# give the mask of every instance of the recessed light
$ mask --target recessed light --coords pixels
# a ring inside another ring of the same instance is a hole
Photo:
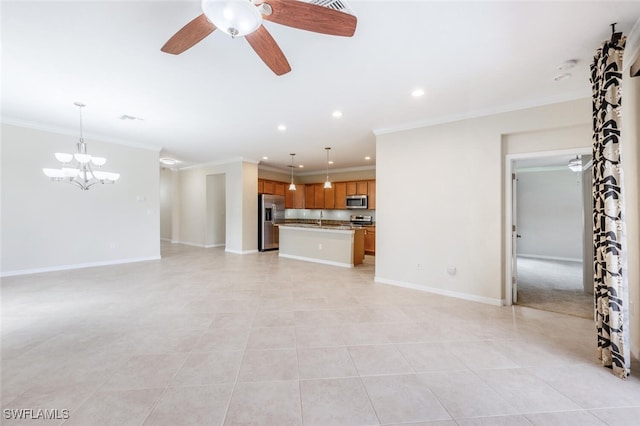
[[[569,73],[564,73],[562,74],[557,75],[552,79],[555,81],[560,81],[565,80],[571,77],[571,74]]]
[[[371,157],[369,156],[364,157],[365,160],[371,160]]]
[[[286,131],[286,125],[282,124],[278,125],[277,128],[278,130],[284,132],[282,131]]]
[[[335,163],[334,162],[333,160],[329,160],[331,161],[327,161],[329,162],[327,163],[331,165]]]
[[[174,165],[181,162],[173,158],[165,157],[164,158],[160,158],[159,160],[162,164],[169,165]]]
[[[558,65],[557,69],[561,71],[568,70],[573,68],[577,65],[578,61],[579,60],[572,59],[570,60],[568,60]]]
[[[263,160],[267,160],[270,158],[267,156],[263,156],[262,158]]]
[[[135,120],[144,121],[144,119],[139,117],[134,116],[125,114],[124,114],[120,116],[119,119],[124,121],[125,120],[133,121]]]
[[[332,115],[335,118],[340,118],[344,115],[343,114],[341,111],[337,110],[333,112]]]
[[[304,165],[301,164],[297,167],[301,168],[304,168]]]
[[[412,91],[411,94],[414,97],[420,97],[424,95],[425,93],[423,89],[416,89]]]

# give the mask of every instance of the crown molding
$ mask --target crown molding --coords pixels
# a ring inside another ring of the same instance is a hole
[[[242,157],[234,157],[226,159],[210,162],[202,163],[180,167],[179,166],[178,170],[188,170],[199,169],[218,166],[227,164],[238,163],[242,163],[259,164],[259,161],[254,159]]]
[[[358,166],[335,169],[330,169],[330,174],[339,173],[355,172],[360,171],[376,170],[376,165],[370,165],[368,166]],[[286,170],[277,168],[272,166],[263,166],[259,165],[258,168],[259,170],[268,171],[289,175],[291,170]],[[308,176],[322,174],[326,173],[326,169],[320,169],[316,170],[311,170],[303,172],[295,172],[294,175],[297,176]]]
[[[496,108],[492,108],[465,113],[438,117],[433,119],[407,123],[383,128],[371,129],[375,136],[377,136],[404,131],[416,129],[466,120],[492,116],[495,115],[551,105],[583,99],[588,99],[588,95],[575,93],[568,96],[562,96],[550,97],[533,102],[516,103],[503,106]]]
[[[51,126],[49,125],[22,120],[11,117],[1,116],[0,121],[3,124],[35,130],[59,134],[76,138],[78,135],[78,129],[72,129],[64,127]],[[119,139],[95,133],[83,132],[84,138],[94,141],[148,150],[156,152],[160,152],[163,148],[156,146],[127,140]]]

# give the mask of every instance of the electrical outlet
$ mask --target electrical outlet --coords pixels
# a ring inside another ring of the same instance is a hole
[[[419,262],[417,265],[417,269],[421,269],[422,266]]]
[[[323,249],[322,243],[319,243],[318,245],[318,249],[321,250]]]
[[[457,271],[456,267],[454,266],[448,266],[447,269],[447,273],[452,276],[455,275],[456,275]]]

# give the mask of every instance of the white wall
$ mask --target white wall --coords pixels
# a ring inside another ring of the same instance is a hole
[[[207,175],[207,192],[206,229],[206,239],[205,246],[210,247],[225,246],[226,210],[225,174],[219,174],[217,175]]]
[[[226,219],[225,234],[225,250],[234,253],[248,253],[257,251],[257,164],[241,160],[235,160],[227,163],[180,169],[178,181],[178,203],[174,208],[179,210],[179,231],[175,240],[182,243],[206,247],[207,224],[206,220],[207,208],[207,176],[224,174],[225,180],[225,215]]]
[[[54,156],[55,152],[75,152],[77,137],[2,124],[1,271],[5,275],[160,258],[159,186],[158,151],[87,140],[88,153],[109,159],[103,169],[121,173],[120,181],[112,185],[97,185],[85,192],[72,185],[52,182],[42,174],[41,167],[57,167],[58,163]]]
[[[162,167],[160,170],[160,235],[162,240],[171,241],[172,237],[173,213],[173,176],[175,173],[171,169]]]
[[[518,234],[522,236],[517,241],[517,251],[518,255],[582,262],[582,235],[583,231],[582,208],[582,174],[571,171],[567,166],[561,169],[528,171],[518,172],[517,189],[517,220]]]
[[[504,135],[517,135],[544,129],[548,132],[573,133],[590,124],[591,104],[589,99],[575,101],[421,128],[378,135],[376,147],[377,167],[377,182],[376,281],[411,287],[496,304],[503,301],[503,228],[503,174],[504,154],[509,151],[508,143],[503,147]],[[578,147],[589,146],[591,138],[571,137]],[[419,216],[407,221],[406,213],[408,201],[412,212],[418,212]],[[456,266],[456,275],[447,274],[447,266]],[[539,151],[550,149],[544,145]]]

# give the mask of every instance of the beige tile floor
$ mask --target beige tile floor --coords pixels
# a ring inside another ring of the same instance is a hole
[[[276,252],[240,256],[217,250],[164,244],[160,261],[7,278],[2,280],[2,409],[69,409],[69,420],[23,422],[8,420],[3,410],[2,424],[128,425],[216,425],[221,424],[304,425],[637,425],[640,413],[640,365],[626,382],[599,366],[594,349],[594,327],[590,320],[520,307],[495,307],[373,283],[373,257],[353,270],[278,258]]]

